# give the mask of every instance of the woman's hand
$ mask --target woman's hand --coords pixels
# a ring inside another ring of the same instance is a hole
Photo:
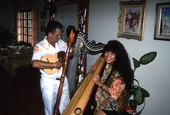
[[[95,74],[94,74],[92,78],[92,79],[95,83],[97,85],[100,87],[103,83],[102,83],[99,75]]]
[[[93,74],[95,70],[97,67],[94,65],[93,64],[90,68],[89,72]]]

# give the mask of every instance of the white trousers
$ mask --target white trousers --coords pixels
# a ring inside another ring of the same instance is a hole
[[[58,92],[59,84],[60,84],[60,80],[56,80],[47,78],[41,78],[40,81],[40,85],[42,94],[42,98],[44,103],[44,107],[45,115],[53,115],[54,113],[54,107],[55,105]],[[69,94],[69,90],[67,78],[65,78],[65,81],[63,85],[62,93],[60,101],[59,108],[60,113],[64,112],[63,111],[66,107],[70,100]]]

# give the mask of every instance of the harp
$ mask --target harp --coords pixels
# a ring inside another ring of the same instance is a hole
[[[105,62],[103,57],[101,55],[96,62],[95,64],[97,68],[96,69],[94,72],[89,72],[80,86],[74,95],[65,109],[62,114],[63,115],[83,115],[85,109],[87,104],[88,104],[90,98],[92,93],[95,86],[95,84],[93,80],[91,79],[93,74],[100,74],[100,73],[102,70]]]

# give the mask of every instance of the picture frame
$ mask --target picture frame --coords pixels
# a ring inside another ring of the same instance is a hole
[[[159,3],[157,4],[156,5],[156,11],[155,24],[155,28],[154,39],[157,40],[170,40],[170,3]]]
[[[143,40],[144,21],[145,17],[146,7],[146,1],[144,0],[140,0],[142,1],[125,1],[127,2],[120,1],[120,12],[118,20],[119,25],[118,28],[118,35],[117,33],[118,38],[124,38],[131,39],[135,39],[140,41]]]

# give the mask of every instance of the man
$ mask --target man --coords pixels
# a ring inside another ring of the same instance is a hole
[[[58,90],[60,82],[60,78],[62,74],[63,64],[59,60],[55,62],[51,62],[49,58],[46,57],[42,62],[43,57],[49,55],[57,56],[57,54],[61,51],[62,51],[66,52],[67,48],[67,44],[61,39],[62,37],[63,27],[61,23],[57,21],[50,21],[47,26],[46,31],[46,35],[44,39],[35,45],[32,58],[32,66],[35,68],[39,68],[41,74],[40,85],[41,90],[42,94],[42,98],[44,103],[44,107],[45,115],[53,115],[54,113],[54,109],[58,92]],[[63,86],[61,98],[59,108],[61,114],[69,102],[70,101],[68,83],[66,76],[65,79]],[[44,70],[52,70],[52,67],[53,68],[57,69],[54,72],[52,71],[52,73],[48,73],[48,72]]]

